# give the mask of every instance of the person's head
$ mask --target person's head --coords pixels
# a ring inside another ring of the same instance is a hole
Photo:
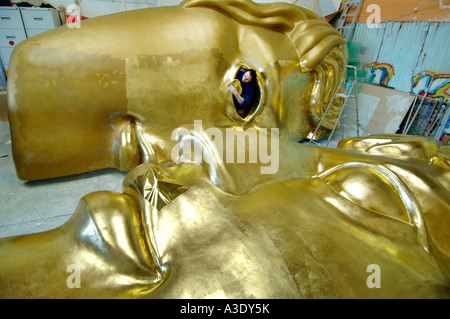
[[[252,69],[250,69],[245,72],[242,78],[242,82],[247,83],[249,83],[255,80],[257,75],[256,76],[256,71]]]

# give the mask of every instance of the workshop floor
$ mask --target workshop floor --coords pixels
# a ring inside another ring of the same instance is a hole
[[[0,238],[18,235],[40,232],[55,228],[63,224],[72,216],[79,201],[83,196],[96,191],[103,190],[121,191],[122,182],[127,173],[112,169],[106,169],[88,173],[65,177],[30,182],[22,181],[17,178],[12,156],[9,127],[8,123],[0,122]]]

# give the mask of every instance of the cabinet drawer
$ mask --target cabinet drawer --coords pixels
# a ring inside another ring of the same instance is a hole
[[[26,29],[52,29],[60,25],[61,25],[59,14],[54,9],[46,8],[28,8],[26,7],[21,9],[24,24]]]
[[[5,29],[3,28],[14,29],[19,28],[23,28],[22,18],[21,17],[20,13],[19,8],[15,7],[0,7],[0,28]]]
[[[22,29],[0,29],[0,47],[7,48],[11,48],[15,47],[18,43],[26,39],[26,35],[24,30]]]
[[[27,37],[29,38],[44,32],[49,31],[49,29],[27,29]]]

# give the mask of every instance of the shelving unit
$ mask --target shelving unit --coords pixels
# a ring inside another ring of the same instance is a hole
[[[448,102],[441,100],[419,95],[416,95],[406,116],[400,127],[399,133],[403,134],[414,135],[429,136],[434,138],[440,140],[450,116],[450,106]]]

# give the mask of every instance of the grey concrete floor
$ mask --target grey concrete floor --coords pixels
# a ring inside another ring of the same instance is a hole
[[[73,214],[81,198],[85,195],[99,190],[122,191],[122,183],[127,173],[112,169],[106,169],[77,175],[37,181],[23,181],[18,179],[13,161],[8,123],[0,122],[0,238],[18,235],[41,232],[53,229],[65,223]]]

